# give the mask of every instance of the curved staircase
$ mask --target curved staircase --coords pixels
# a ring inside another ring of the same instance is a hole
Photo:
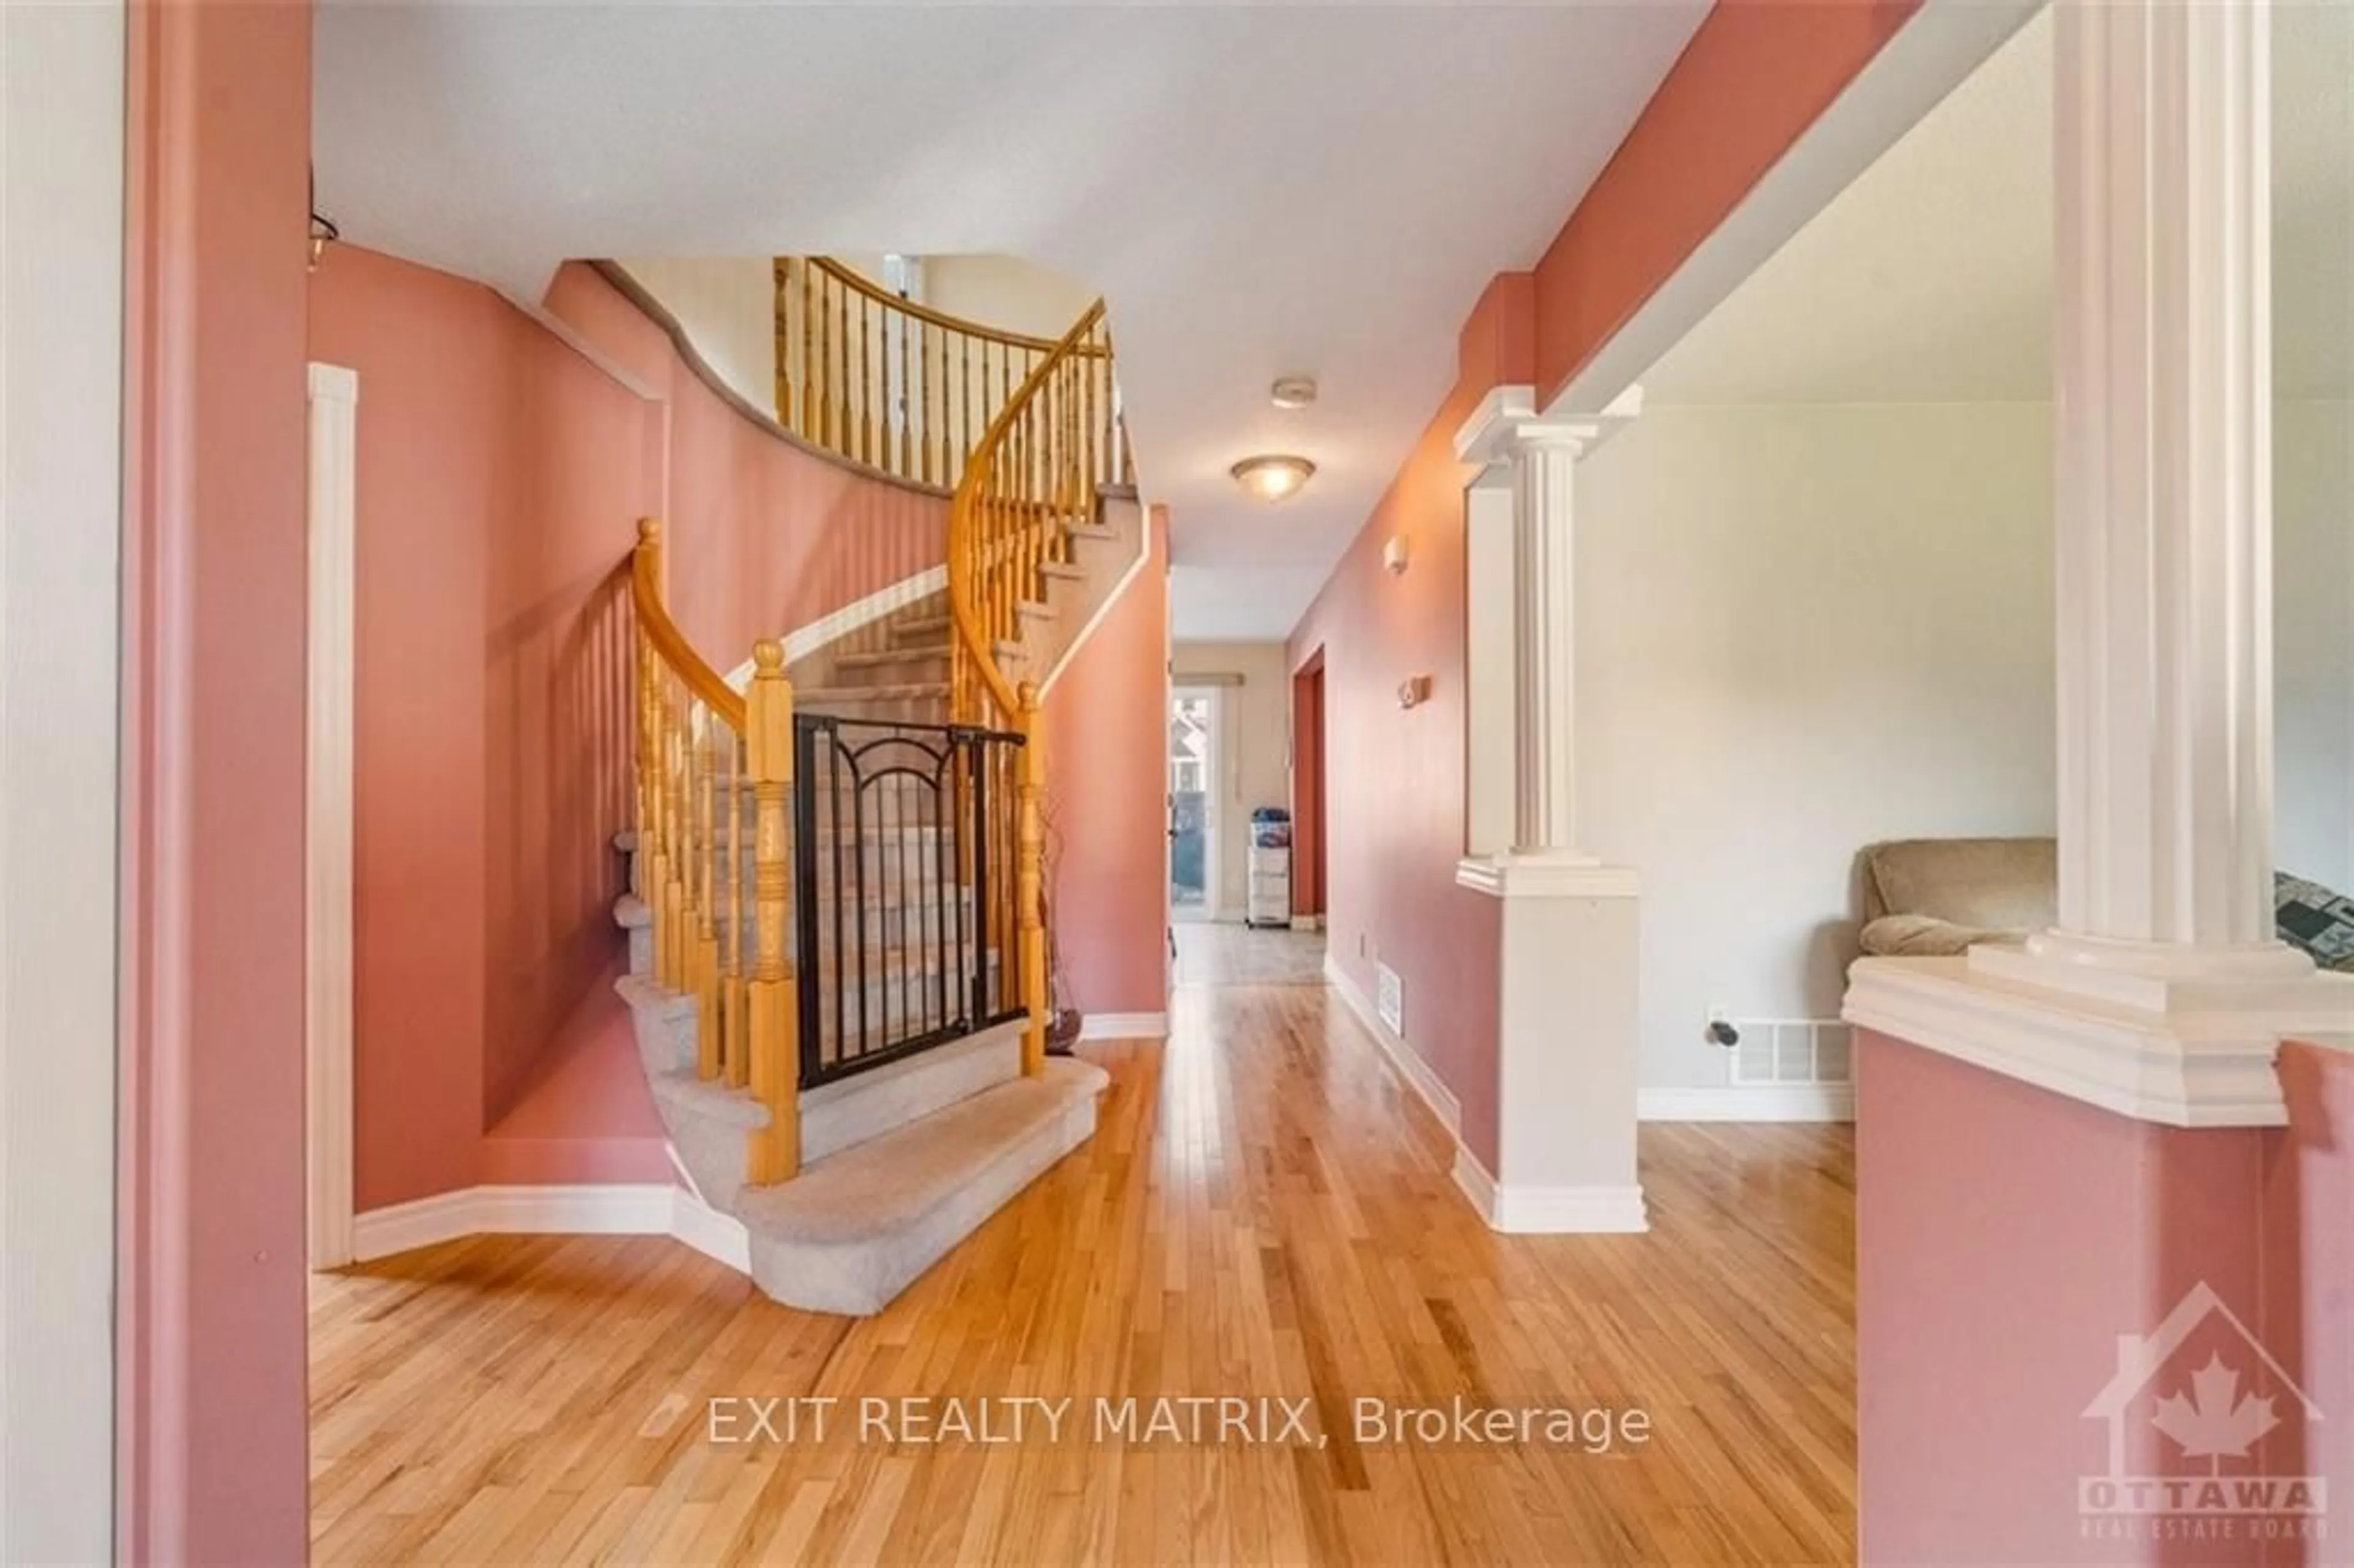
[[[740,694],[687,642],[666,611],[661,527],[645,522],[631,567],[638,647],[637,828],[615,840],[630,862],[630,886],[614,915],[630,934],[631,970],[618,984],[676,1162],[703,1201],[744,1224],[753,1280],[770,1297],[798,1308],[855,1314],[874,1313],[1091,1132],[1107,1075],[1090,1063],[1046,1056],[1041,691],[1144,551],[1099,302],[1007,392],[972,450],[961,452],[943,554],[949,588],[811,652],[789,679],[779,641],[761,642]],[[781,415],[825,404],[779,387]]]

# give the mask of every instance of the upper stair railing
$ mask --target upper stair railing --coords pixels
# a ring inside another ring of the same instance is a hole
[[[832,259],[775,258],[776,407],[779,423],[812,444],[909,482],[952,488],[997,415],[1059,345],[1055,341],[991,327],[905,299]],[[1108,361],[1108,344],[1092,351]]]
[[[1119,415],[1104,302],[1099,299],[1039,361],[1003,403],[966,460],[949,509],[947,568],[953,636],[950,686],[952,712],[962,724],[1010,729],[1022,737],[1018,768],[1016,866],[1020,992],[1029,1015],[1023,1047],[1024,1072],[1042,1071],[1051,1005],[1045,959],[1043,800],[1046,758],[1039,722],[1041,670],[1030,666],[1023,647],[1025,622],[1044,605],[1047,567],[1070,560],[1072,528],[1093,524],[1101,488],[1128,480],[1129,469],[1124,423]],[[1024,664],[1019,683],[1005,668],[1010,660]]]

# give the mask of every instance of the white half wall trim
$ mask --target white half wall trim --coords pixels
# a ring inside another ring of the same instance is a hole
[[[357,374],[345,367],[315,363],[309,366],[309,609],[307,697],[305,977],[307,1220],[310,1266],[316,1271],[352,1261],[355,1091],[353,1002],[356,434]]]
[[[0,1563],[105,1563],[114,1559],[117,835],[125,164],[125,6],[118,0],[0,6]]]

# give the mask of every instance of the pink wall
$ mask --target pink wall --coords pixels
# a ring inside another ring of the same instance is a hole
[[[118,1553],[128,1562],[300,1563],[306,1549],[302,921],[305,596],[304,275],[311,20],[305,5],[134,4],[129,17],[124,672],[122,1023]]]
[[[1535,382],[1545,400],[1600,348],[1726,217],[1760,178],[1918,8],[1918,0],[1719,0],[1618,149],[1557,235],[1535,270]]]
[[[1500,274],[1461,329],[1458,380],[1289,641],[1295,670],[1320,649],[1326,653],[1327,907],[1331,952],[1352,981],[1372,994],[1373,960],[1387,961],[1428,1005],[1407,1004],[1417,1048],[1462,1102],[1464,1140],[1481,1160],[1494,1162],[1497,927],[1494,903],[1454,886],[1453,868],[1463,849],[1465,788],[1463,471],[1452,458],[1453,433],[1497,384],[1533,383],[1543,399],[1599,348],[1679,266],[1917,8],[1918,0],[1719,0],[1612,160],[1564,225],[1532,274]],[[1413,538],[1413,568],[1394,579],[1381,567],[1383,541],[1400,531]],[[1396,683],[1414,673],[1434,676],[1433,699],[1408,713],[1395,707]]]
[[[947,508],[942,493],[873,478],[797,445],[748,419],[703,381],[675,351],[667,334],[584,264],[562,269],[547,294],[546,308],[655,392],[666,412],[666,455],[658,474],[657,508],[671,527],[670,586],[673,613],[699,648],[737,650],[739,663],[758,638],[802,626],[881,588],[942,563]]]
[[[550,298],[580,334],[642,385],[634,389],[481,285],[352,247],[337,247],[312,280],[311,355],[359,372],[355,1000],[357,1069],[356,1205],[363,1211],[484,1181],[666,1179],[657,1119],[635,1065],[626,1013],[609,988],[624,951],[610,914],[625,873],[609,841],[628,821],[628,622],[623,567],[640,514],[666,516],[672,600],[691,637],[723,670],[742,662],[755,638],[790,630],[938,560],[946,518],[938,498],[849,473],[756,427],[703,387],[663,334],[588,269],[566,269]]]
[[[1054,920],[1060,968],[1071,1004],[1089,1013],[1161,1012],[1166,1011],[1166,789],[1168,622],[1166,516],[1155,507],[1148,530],[1148,558],[1059,675],[1044,703],[1049,853],[1055,857]]]
[[[1364,996],[1375,995],[1374,961],[1397,969],[1408,1000],[1409,1040],[1461,1102],[1464,1141],[1491,1167],[1495,1160],[1500,936],[1495,901],[1455,885],[1454,872],[1465,847],[1465,568],[1463,485],[1469,474],[1452,454],[1453,433],[1494,385],[1526,376],[1527,276],[1508,274],[1493,283],[1461,334],[1458,383],[1288,642],[1294,669],[1323,653],[1325,819],[1321,826],[1329,951]],[[1431,699],[1408,711],[1396,705],[1398,683],[1416,673],[1432,675]],[[1412,541],[1410,570],[1394,577],[1382,565],[1384,541],[1401,532]]]
[[[2084,1414],[2116,1372],[2120,1335],[2149,1335],[2203,1281],[2332,1420],[2312,1422],[2221,1318],[2208,1318],[2126,1406],[2121,1428],[2131,1474],[2209,1474],[2210,1460],[2190,1460],[2151,1424],[2160,1399],[2183,1392],[2211,1354],[2242,1372],[2241,1393],[2270,1394],[2284,1425],[2217,1473],[2325,1475],[2338,1499],[2354,1481],[2354,1440],[2339,1413],[2354,1411],[2353,1157],[2344,1133],[2354,1107],[2354,1054],[2292,1045],[2282,1057],[2294,1122],[2289,1129],[2173,1129],[2126,1119],[1899,1041],[1865,1033],[1858,1046],[1858,1349],[1861,1549],[1866,1561],[1893,1563],[2343,1562],[2343,1542],[2263,1544],[2250,1520],[2223,1534],[2159,1540],[2146,1520],[2133,1538],[2079,1517],[2078,1480],[2108,1473],[2109,1425]]]

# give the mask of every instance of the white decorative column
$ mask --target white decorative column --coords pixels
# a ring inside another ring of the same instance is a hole
[[[2149,1119],[2195,1125],[2277,1123],[2284,1115],[2270,1061],[2283,1035],[2354,1029],[2354,980],[2317,975],[2306,956],[2274,938],[2269,7],[2261,1],[2063,0],[2055,8],[2059,885],[2058,926],[2019,948],[1974,948],[1968,975],[2004,988],[2003,1012],[2028,999],[2072,1014],[2067,1030],[2001,1031],[1978,1051],[2030,1069],[2018,1074]],[[1898,982],[1876,964],[1861,968],[1849,1012],[1872,1025],[1872,997]]]
[[[1512,478],[1514,528],[1515,855],[1577,858],[1575,800],[1575,466],[1589,439],[1584,429],[1528,423],[1515,425],[1504,440]]]
[[[1469,606],[1474,625],[1510,621],[1510,662],[1493,659],[1489,638],[1474,638],[1469,678],[1484,695],[1505,686],[1511,726],[1511,848],[1460,861],[1458,883],[1500,900],[1498,1132],[1493,1172],[1469,1149],[1458,1155],[1457,1180],[1496,1229],[1519,1232],[1629,1232],[1648,1228],[1636,1168],[1636,1098],[1638,1047],[1638,880],[1631,868],[1606,865],[1581,846],[1575,810],[1575,478],[1576,462],[1639,406],[1634,393],[1602,415],[1574,418],[1538,418],[1529,387],[1505,387],[1494,392],[1458,435],[1458,456],[1488,471],[1467,502],[1480,489],[1508,476],[1511,499],[1510,600]],[[1469,767],[1490,766],[1493,748],[1475,736]],[[1472,591],[1493,594],[1493,578],[1479,573]],[[1492,779],[1472,778],[1474,797],[1484,797]]]

